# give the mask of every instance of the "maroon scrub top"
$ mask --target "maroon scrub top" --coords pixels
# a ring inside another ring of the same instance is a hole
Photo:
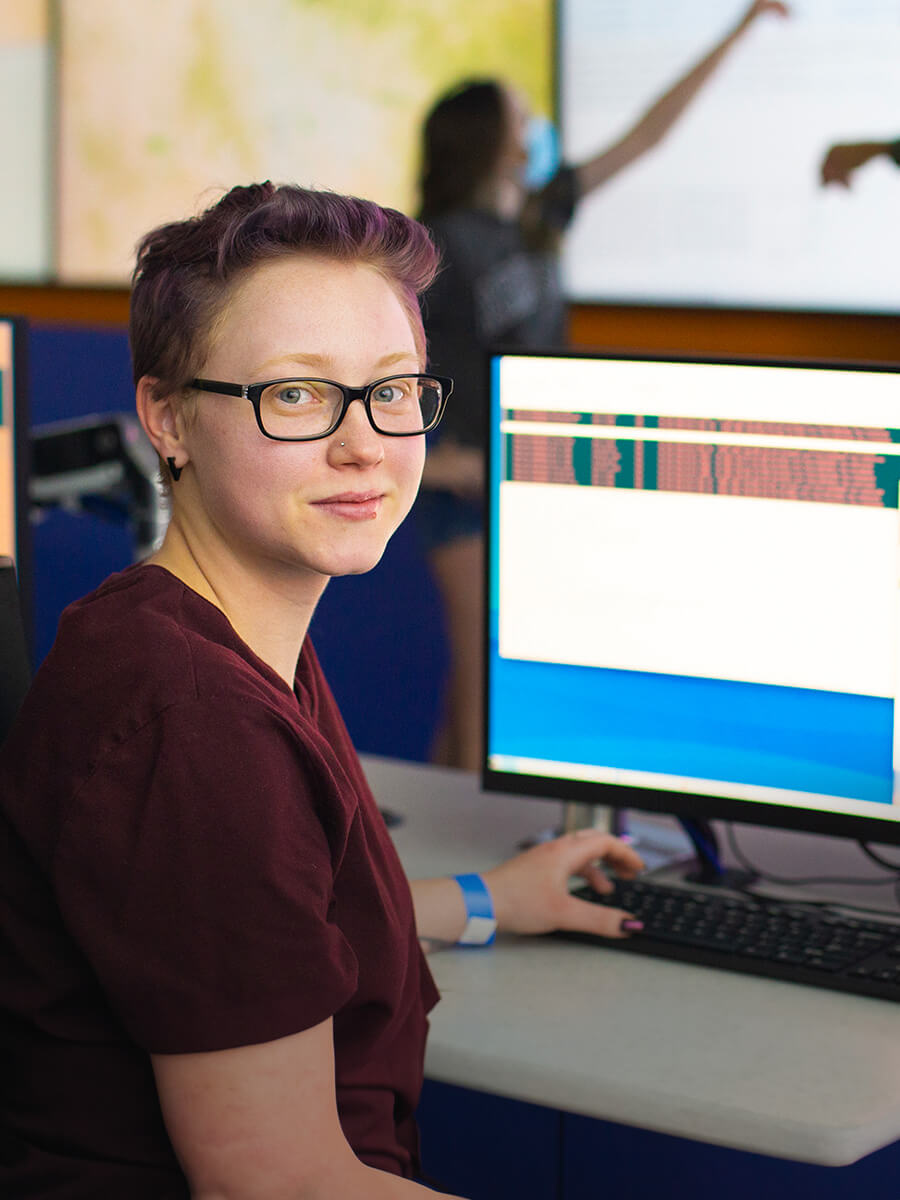
[[[48,1197],[187,1197],[188,1191],[162,1122],[149,1055],[209,1051],[279,1039],[333,1017],[338,1108],[345,1135],[360,1159],[377,1168],[411,1177],[419,1170],[414,1114],[421,1086],[428,1011],[439,997],[417,941],[409,886],[309,640],[304,644],[293,691],[240,639],[222,613],[161,567],[141,565],[120,573],[64,612],[55,645],[41,669],[0,758],[0,1195]]]

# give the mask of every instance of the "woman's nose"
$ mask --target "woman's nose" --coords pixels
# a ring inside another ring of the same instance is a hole
[[[342,459],[356,459],[367,463],[379,461],[384,452],[383,438],[371,425],[364,404],[361,400],[353,400],[349,405],[340,426],[331,436],[330,441]]]

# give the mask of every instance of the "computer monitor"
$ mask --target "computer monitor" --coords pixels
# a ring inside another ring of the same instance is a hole
[[[485,767],[485,789],[711,819],[718,818],[900,844],[900,724],[895,719],[900,663],[900,368],[620,355],[513,352],[491,358]]]
[[[15,563],[20,598],[27,632],[30,628],[31,601],[32,597],[31,546],[27,487],[29,463],[29,430],[27,352],[27,326],[24,318],[0,317],[0,554],[12,557]]]

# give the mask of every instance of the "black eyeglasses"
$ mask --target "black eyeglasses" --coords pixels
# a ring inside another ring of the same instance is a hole
[[[306,441],[325,438],[338,429],[354,399],[363,402],[370,425],[380,434],[393,437],[415,436],[427,433],[438,425],[453,387],[452,379],[437,376],[412,374],[387,377],[357,388],[322,379],[282,379],[247,385],[198,378],[191,380],[189,386],[201,391],[244,398],[252,403],[260,432],[267,438],[283,441]]]

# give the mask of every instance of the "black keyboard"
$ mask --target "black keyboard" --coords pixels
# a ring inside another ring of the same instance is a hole
[[[644,922],[645,930],[623,939],[601,939],[589,934],[565,933],[561,936],[626,951],[776,978],[792,982],[900,1001],[900,925],[872,918],[838,915],[786,900],[772,900],[643,880],[618,882],[613,894],[603,897],[586,886],[575,891],[578,897],[624,909]]]

